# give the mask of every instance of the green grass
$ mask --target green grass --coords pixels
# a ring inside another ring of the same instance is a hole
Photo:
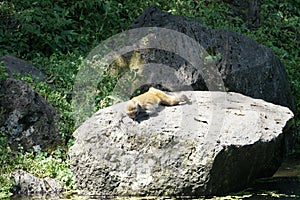
[[[69,166],[69,161],[66,156],[66,150],[62,149],[58,149],[50,153],[41,152],[37,153],[31,152],[23,152],[20,148],[20,151],[12,151],[6,141],[6,138],[4,133],[0,131],[0,175],[0,198],[7,197],[11,195],[10,191],[13,185],[13,181],[11,177],[12,172],[17,169],[23,169],[41,178],[46,177],[54,178],[60,182],[64,185],[67,191],[75,189],[74,183],[72,177],[72,173]]]
[[[26,76],[18,77],[24,80],[54,106],[60,113],[58,124],[59,130],[66,141],[66,145],[51,153],[41,153],[37,154],[11,151],[2,132],[0,136],[0,197],[9,196],[12,183],[10,177],[11,172],[16,169],[24,169],[38,176],[48,176],[58,179],[69,188],[74,188],[66,152],[69,147],[73,142],[72,134],[75,129],[75,124],[73,116],[71,103],[73,86],[76,75],[86,55],[98,44],[111,36],[127,29],[134,19],[142,13],[144,9],[151,5],[155,5],[173,14],[182,15],[201,19],[201,22],[207,26],[217,29],[227,29],[248,35],[260,43],[270,47],[285,65],[291,83],[292,91],[295,97],[298,108],[296,115],[300,119],[300,50],[299,46],[300,24],[300,0],[288,0],[283,2],[278,0],[269,1],[261,0],[261,26],[255,30],[248,30],[244,21],[231,12],[229,6],[221,1],[194,0],[158,1],[151,0],[143,1],[96,0],[84,1],[45,0],[41,1],[33,0],[17,0],[11,1],[5,0],[0,2],[0,56],[11,54],[32,62],[35,66],[44,71],[48,78],[46,83],[33,81],[32,77]],[[111,104],[109,96],[115,85],[117,78],[106,73],[98,87],[100,91],[96,98],[98,108],[102,108]],[[0,80],[7,77],[7,73],[0,63]],[[299,119],[296,124],[300,125]],[[5,111],[0,109],[0,113]]]

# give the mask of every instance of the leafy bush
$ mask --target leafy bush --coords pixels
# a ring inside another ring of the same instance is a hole
[[[49,154],[41,152],[37,153],[29,152],[22,152],[22,148],[20,151],[12,151],[9,146],[6,139],[5,133],[0,131],[0,175],[0,197],[7,197],[11,195],[10,190],[13,185],[13,181],[11,178],[11,174],[14,170],[19,169],[23,169],[39,177],[50,177],[55,178],[66,186],[68,190],[74,189],[74,184],[72,178],[72,173],[69,167],[69,162],[66,158],[66,154],[64,150],[57,150]]]
[[[300,68],[296,66],[300,66],[300,0],[290,0],[282,2],[280,1],[269,1],[263,0],[261,8],[261,16],[262,20],[261,27],[257,30],[251,32],[247,30],[247,34],[249,35],[259,42],[271,48],[279,58],[282,62],[286,68],[291,84],[293,94],[295,98],[297,109],[296,115],[297,119],[297,124],[300,125]]]
[[[74,123],[72,109],[71,105],[73,86],[75,77],[79,67],[82,61],[82,57],[75,53],[70,53],[66,54],[53,54],[49,57],[39,57],[35,58],[32,62],[38,67],[43,69],[48,78],[47,82],[36,82],[32,81],[31,77],[22,77],[22,79],[28,83],[33,89],[37,91],[50,103],[58,110],[60,117],[58,123],[58,127],[60,132],[66,141],[70,146],[72,143],[72,134],[74,131]]]
[[[127,18],[128,16],[132,19],[132,13],[138,13],[132,11],[132,9],[117,1],[100,1],[96,0],[84,1],[74,1],[55,0],[57,1],[47,0],[40,1],[32,0],[25,1],[19,0],[13,1],[4,1],[0,3],[1,8],[0,15],[3,20],[0,21],[0,33],[1,37],[0,56],[6,54],[12,54],[29,59],[32,59],[38,56],[49,56],[55,53],[64,53],[78,51],[83,54],[87,53],[92,47],[100,41],[127,28],[130,22]],[[128,1],[130,7],[133,4]]]
[[[9,75],[5,67],[1,61],[0,64],[0,81],[3,79],[7,78]]]

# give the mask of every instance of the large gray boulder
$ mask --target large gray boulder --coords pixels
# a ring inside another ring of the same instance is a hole
[[[143,12],[143,14],[136,19],[130,28],[152,27],[156,27],[169,29],[177,31],[186,35],[198,42],[210,55],[216,57],[216,68],[223,80],[226,91],[240,93],[255,98],[261,99],[290,108],[294,112],[295,106],[285,68],[278,58],[270,48],[260,44],[247,36],[226,30],[216,30],[205,26],[196,20],[182,16],[178,16],[162,11],[156,7],[151,7]],[[193,65],[181,55],[160,49],[141,49],[140,51],[146,64],[153,63],[157,63],[165,65],[172,69],[170,75],[175,74],[178,81],[173,84],[167,86],[164,80],[157,79],[151,80],[151,85],[160,85],[172,91],[177,90],[198,90],[212,90],[207,85],[206,81],[212,77],[209,73],[205,80],[201,73],[196,73]],[[203,52],[193,52],[193,47],[189,44],[179,44],[178,48],[182,48],[190,54],[194,53],[199,54]],[[173,45],[162,41],[156,41],[164,46]],[[165,34],[165,38],[173,37],[172,34]],[[155,70],[153,74],[156,78],[158,70]],[[174,42],[179,39],[174,37]],[[188,47],[181,47],[186,45]]]
[[[17,149],[20,147],[26,151],[32,149],[36,151],[44,150],[45,151],[50,150],[62,143],[62,137],[57,128],[55,122],[57,118],[57,113],[54,107],[43,98],[40,94],[33,90],[23,81],[10,78],[0,81],[0,131],[6,135],[9,143],[13,149]]]
[[[181,92],[186,95],[192,101],[190,103],[171,107],[161,107],[156,115],[145,117],[139,121],[133,121],[124,114],[126,102],[122,103],[100,110],[87,120],[74,132],[75,142],[69,151],[71,166],[77,185],[82,194],[122,196],[143,196],[147,195],[162,196],[193,196],[217,194],[221,194],[245,188],[257,178],[272,176],[281,164],[284,153],[284,136],[289,130],[293,116],[293,114],[288,108],[272,104],[259,99],[255,99],[235,93],[231,93],[200,91]]]

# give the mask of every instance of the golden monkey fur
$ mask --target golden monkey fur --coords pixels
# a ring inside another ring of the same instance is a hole
[[[127,114],[130,118],[135,119],[140,112],[147,112],[145,113],[150,114],[154,113],[156,108],[160,105],[173,106],[178,104],[181,102],[188,102],[188,98],[184,95],[180,97],[169,95],[159,90],[152,87],[148,90],[148,92],[142,94],[131,99],[127,105]]]

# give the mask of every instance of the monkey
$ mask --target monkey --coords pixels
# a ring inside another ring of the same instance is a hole
[[[190,101],[189,100],[186,95],[181,95],[181,97],[177,97],[175,96],[169,95],[158,89],[151,87],[147,92],[135,97],[134,97],[128,102],[126,110],[127,114],[131,119],[135,119],[139,114],[145,112],[149,115],[154,114],[156,109],[159,105],[172,106],[177,105],[182,102],[186,103]]]
[[[111,74],[118,76],[124,72],[124,70],[128,69],[132,71],[133,70],[137,71],[140,73],[142,73],[138,71],[141,71],[141,65],[142,67],[145,63],[144,59],[141,56],[139,52],[135,51],[134,51],[128,63],[126,59],[123,55],[121,55],[117,54],[113,56],[114,60],[111,64],[108,69]]]

